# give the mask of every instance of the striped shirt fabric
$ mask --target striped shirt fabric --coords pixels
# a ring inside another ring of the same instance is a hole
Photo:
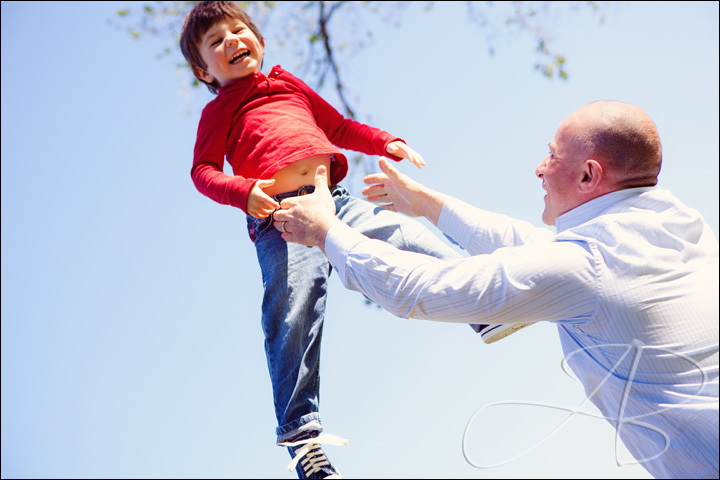
[[[326,239],[326,254],[346,287],[359,291],[397,316],[448,322],[494,324],[549,320],[557,325],[566,362],[585,387],[586,394],[608,420],[633,456],[656,478],[718,478],[718,241],[703,218],[660,187],[624,189],[596,198],[556,218],[557,232],[476,208],[454,199],[445,204],[437,226],[470,254],[467,258],[446,262],[397,249],[383,242],[368,239],[344,225],[333,226]]]

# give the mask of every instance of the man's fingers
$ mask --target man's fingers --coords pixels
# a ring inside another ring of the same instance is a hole
[[[290,217],[287,210],[283,209],[279,210],[278,210],[273,213],[273,219],[275,223],[279,223],[289,221]]]
[[[276,212],[276,214],[287,210],[292,207],[295,203],[296,201],[296,197],[291,197],[282,200],[279,205],[279,208]]]
[[[384,184],[373,184],[364,188],[363,187],[362,193],[367,196],[368,195],[376,195],[383,194],[387,193],[385,191]]]
[[[388,179],[387,175],[386,175],[382,173],[373,173],[375,174],[370,174],[365,177],[364,178],[364,183],[367,184],[384,184],[387,179]]]
[[[389,163],[387,159],[381,158],[379,161],[379,165],[383,173],[390,178],[397,178],[399,172]]]
[[[394,212],[398,212],[398,211],[394,204],[390,203],[392,204],[381,205],[380,208]]]
[[[361,193],[367,197],[372,197],[387,196],[387,192],[385,190],[384,185],[380,184],[374,184],[364,188]]]
[[[323,187],[329,191],[328,184],[327,173],[327,169],[325,165],[319,165],[316,171],[315,178],[315,185],[316,189]]]

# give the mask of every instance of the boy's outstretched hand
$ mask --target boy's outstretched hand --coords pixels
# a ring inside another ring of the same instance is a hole
[[[386,149],[387,154],[406,159],[421,169],[426,164],[421,155],[415,151],[402,141],[395,141],[390,143],[389,143]]]
[[[317,168],[315,178],[315,189],[312,194],[285,199],[281,203],[281,209],[274,213],[274,227],[283,233],[282,238],[287,241],[309,246],[318,246],[324,250],[325,239],[328,232],[335,222],[341,222],[337,219],[335,204],[328,186],[328,174],[326,166],[322,165]]]

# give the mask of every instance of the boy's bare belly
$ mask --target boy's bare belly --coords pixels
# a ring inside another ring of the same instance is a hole
[[[302,186],[315,184],[315,173],[318,166],[325,165],[328,172],[330,171],[331,155],[318,155],[297,161],[285,167],[274,174],[271,178],[275,180],[275,184],[263,190],[267,195],[271,196],[291,191],[297,190]]]

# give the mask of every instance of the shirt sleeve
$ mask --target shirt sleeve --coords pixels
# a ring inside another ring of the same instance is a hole
[[[310,100],[317,125],[323,130],[332,144],[338,147],[370,155],[384,156],[398,162],[403,159],[386,153],[387,145],[394,141],[400,141],[406,143],[403,139],[394,136],[383,130],[346,118],[312,89],[299,79],[295,79]]]
[[[570,321],[582,323],[594,316],[597,285],[595,262],[591,253],[580,244],[571,242],[547,242],[497,249],[492,253],[449,261],[439,260],[425,255],[399,250],[384,242],[367,238],[343,224],[338,224],[329,231],[325,243],[326,254],[346,288],[360,292],[397,316],[446,322],[498,324],[531,321]]]
[[[503,215],[483,210],[451,197],[445,204],[441,212],[438,222],[438,228],[472,255],[493,253],[497,248],[518,246],[530,243],[548,242],[552,240],[554,235],[550,230],[536,227],[529,223]]]
[[[224,173],[223,168],[225,157],[226,145],[231,123],[229,116],[224,112],[221,104],[214,104],[210,103],[203,111],[198,129],[198,134],[195,146],[193,165],[191,171],[191,177],[198,191],[217,202],[226,205],[230,205],[241,209],[246,212],[249,193],[257,179],[246,178],[239,175],[231,176]]]

